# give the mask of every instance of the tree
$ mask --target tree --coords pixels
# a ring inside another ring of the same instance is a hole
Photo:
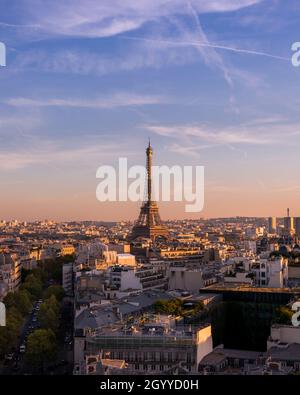
[[[154,304],[154,309],[156,313],[165,313],[166,311],[166,306],[165,301],[161,300],[157,300]]]
[[[51,279],[61,283],[62,281],[62,267],[65,261],[68,262],[65,257],[59,257],[54,260],[52,259],[46,260],[43,267],[44,267],[45,272],[47,273],[48,279]]]
[[[199,312],[204,310],[204,305],[203,301],[198,301],[195,305],[195,306],[193,310],[194,314],[200,313]]]
[[[31,274],[26,277],[25,283],[21,285],[21,290],[25,290],[29,292],[29,293],[32,297],[32,299],[35,299],[40,297],[42,293],[42,284],[41,280],[34,275],[35,274]]]
[[[38,329],[29,335],[27,343],[26,360],[31,364],[39,368],[43,371],[45,362],[53,361],[55,358],[57,349],[56,348],[56,339],[55,335],[51,329]]]
[[[59,325],[59,304],[56,299],[56,298],[53,294],[51,297],[44,301],[40,307],[39,313],[38,314],[38,318],[41,324],[41,327],[47,329],[45,328],[50,328],[53,332],[57,332]]]
[[[43,304],[40,309],[39,313],[38,314],[38,319],[41,325],[41,328],[45,328],[43,329],[49,328],[54,332],[58,331],[59,323],[58,318],[56,313],[55,312],[52,308],[47,308],[46,304]]]
[[[8,292],[4,299],[3,300],[4,303],[6,307],[6,309],[10,309],[9,308],[14,306],[15,304],[15,294],[12,292]]]
[[[23,321],[21,313],[14,307],[10,307],[7,311],[6,327],[0,327],[0,355],[4,355],[5,353],[9,352],[12,347],[16,344],[20,331]]]
[[[21,273],[21,282],[24,283],[26,279],[26,277],[33,271],[23,268],[22,266]]]
[[[21,316],[26,316],[29,312],[32,307],[31,301],[30,299],[30,295],[26,290],[22,290],[13,293],[9,292],[4,299],[4,303],[9,310],[10,307],[14,307],[23,315]]]
[[[30,298],[30,294],[25,290],[21,290],[15,293],[15,305],[14,305],[17,309],[22,315],[22,316],[26,316],[28,314],[32,307],[32,304]]]
[[[57,301],[61,301],[63,299],[64,295],[64,290],[62,286],[58,285],[52,285],[47,288],[44,293],[44,298],[47,299],[51,296],[53,295],[56,297]]]
[[[43,267],[38,266],[38,267],[33,269],[32,272],[33,275],[43,283],[45,283],[47,281],[48,277],[46,272]]]
[[[157,300],[154,304],[154,310],[158,313],[168,314],[177,315],[182,315],[182,308],[183,302],[179,299],[173,299],[168,301],[162,300]]]
[[[43,304],[47,306],[47,308],[51,309],[55,310],[54,311],[57,315],[59,314],[60,306],[60,305],[57,300],[55,296],[53,295],[52,295],[47,299],[45,300]]]
[[[275,310],[274,323],[286,325],[291,325],[291,321],[293,314],[294,314],[292,310],[285,306],[281,306],[283,307],[280,307]]]

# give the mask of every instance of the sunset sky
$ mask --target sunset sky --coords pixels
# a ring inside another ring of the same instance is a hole
[[[292,215],[300,216],[300,67],[292,67],[292,43],[300,40],[300,5],[298,0],[100,0],[0,0],[0,40],[7,46],[7,66],[0,69],[0,219],[34,220],[48,218],[56,220],[134,220],[139,212],[140,203],[101,203],[96,200],[96,169],[102,165],[118,165],[118,157],[127,157],[130,165],[143,165],[149,136],[154,149],[154,163],[160,165],[200,165],[205,167],[205,208],[201,213],[186,215],[183,203],[160,203],[162,219],[245,215],[256,216],[283,216],[288,206]]]

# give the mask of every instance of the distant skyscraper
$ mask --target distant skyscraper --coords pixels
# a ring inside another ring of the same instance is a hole
[[[295,217],[294,220],[295,235],[300,239],[300,217]]]
[[[268,232],[272,234],[276,233],[276,217],[269,217],[268,220]]]
[[[289,233],[294,230],[294,222],[292,217],[290,217],[290,210],[291,209],[287,208],[287,215],[288,216],[284,217],[284,227],[285,233]]]

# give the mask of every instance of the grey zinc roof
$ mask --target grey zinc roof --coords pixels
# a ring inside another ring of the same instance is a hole
[[[76,317],[75,322],[75,327],[76,329],[83,328],[98,328],[101,326],[110,324],[115,322],[118,321],[118,318],[111,308],[102,308],[94,311],[91,313],[90,309],[87,309],[83,311]]]
[[[225,348],[220,350],[226,357],[231,358],[251,359],[256,359],[263,355],[265,353],[258,351],[245,350],[233,349],[227,349]]]
[[[150,307],[157,300],[162,300],[160,299],[167,300],[172,299],[173,297],[169,295],[164,291],[157,291],[151,290],[153,291],[147,291],[140,294],[136,296],[127,297],[126,300],[129,302],[135,303],[139,303],[140,308]]]
[[[226,356],[222,353],[221,349],[220,351],[214,351],[208,354],[201,360],[200,364],[203,365],[216,365],[220,363],[226,359]]]
[[[266,354],[272,358],[274,360],[285,360],[296,361],[300,361],[300,344],[296,343],[292,343],[285,348],[277,347],[272,347],[268,350]]]
[[[167,300],[173,298],[164,291],[147,291],[138,295],[130,297],[127,297],[119,301],[119,303],[114,303],[108,306],[99,306],[99,308],[92,311],[88,308],[83,311],[76,317],[75,322],[75,328],[96,328],[117,322],[119,318],[116,314],[114,309],[118,310],[122,315],[126,315],[131,314],[138,312],[143,309],[148,308],[154,304],[156,300],[162,299]]]

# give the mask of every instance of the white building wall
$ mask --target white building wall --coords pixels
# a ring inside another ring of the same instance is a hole
[[[206,327],[201,329],[197,332],[197,368],[201,361],[205,356],[213,351],[213,343],[212,338],[211,327],[210,325]]]
[[[130,270],[126,271],[122,271],[121,274],[121,278],[120,291],[124,291],[130,289],[135,289],[140,290],[142,289],[142,285],[139,279],[136,275],[134,270]]]
[[[228,283],[241,283],[252,284],[252,279],[248,277],[246,277],[248,273],[241,273],[237,272],[235,276],[236,277],[224,277],[224,281]]]
[[[200,288],[204,286],[204,284],[201,271],[193,270],[187,270],[184,268],[171,268],[168,274],[169,280],[169,289],[172,290],[178,289],[192,291],[199,291]]]
[[[271,332],[270,337],[267,343],[267,347],[268,349],[274,346],[278,345],[278,343],[286,343],[290,344],[292,343],[296,343],[300,344],[300,325],[299,327],[284,325],[273,325],[271,328]]]

